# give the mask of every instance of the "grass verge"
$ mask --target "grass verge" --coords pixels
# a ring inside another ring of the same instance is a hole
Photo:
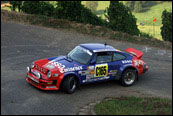
[[[99,103],[95,105],[94,110],[97,115],[172,115],[172,100],[166,98],[162,98],[150,97],[152,98],[147,97],[143,98],[139,97],[135,97],[131,96],[133,97],[124,97],[114,98],[111,100],[105,101],[107,100],[103,100]]]
[[[111,39],[121,41],[129,42],[143,45],[147,45],[151,46],[156,47],[167,49],[172,49],[172,44],[171,42],[161,41],[154,38],[150,38],[135,36],[129,34],[111,30],[111,29],[104,27],[100,26],[96,26],[89,24],[83,24],[62,19],[56,19],[49,17],[37,15],[33,15],[11,11],[3,10],[1,8],[1,20],[4,21],[10,21],[23,23],[41,26],[58,29],[65,29],[74,31],[79,33],[92,35],[100,37],[104,37],[108,39]]]

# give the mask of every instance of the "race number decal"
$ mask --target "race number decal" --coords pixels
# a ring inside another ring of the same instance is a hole
[[[108,64],[99,64],[101,65],[96,65],[95,68],[95,73],[94,77],[99,77],[106,76],[108,73]]]

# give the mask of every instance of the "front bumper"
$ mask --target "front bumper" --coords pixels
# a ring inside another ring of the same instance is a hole
[[[59,90],[59,89],[57,85],[57,80],[53,80],[49,81],[41,79],[39,79],[33,75],[29,73],[27,73],[26,80],[27,82],[40,89],[45,90]]]

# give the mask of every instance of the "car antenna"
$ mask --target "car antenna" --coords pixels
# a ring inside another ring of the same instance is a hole
[[[104,45],[106,46],[107,45],[106,41]]]

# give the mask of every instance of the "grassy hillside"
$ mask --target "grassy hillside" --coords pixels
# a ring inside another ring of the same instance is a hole
[[[153,35],[153,37],[157,38],[161,40],[162,40],[162,38],[160,32],[161,32],[160,28],[162,25],[162,20],[161,16],[164,9],[167,9],[168,11],[172,11],[172,4],[169,3],[171,2],[166,2],[159,4],[152,7],[151,7],[149,11],[141,13],[137,13],[133,12],[133,13],[137,19],[138,24],[138,28],[143,32],[147,33],[151,35]],[[155,25],[155,33],[154,35],[153,28],[153,21],[151,21],[155,18],[157,18],[157,20],[154,25]],[[143,26],[139,25],[140,21],[141,22],[145,25]]]
[[[149,34],[158,39],[162,40],[162,38],[160,34],[161,20],[162,11],[165,9],[169,10],[167,11],[172,11],[172,4],[169,3],[171,2],[163,2],[165,3],[161,3],[153,6],[146,12],[138,13],[132,12],[135,16],[137,19],[137,23],[138,27],[141,31]],[[97,10],[96,14],[102,17],[103,18],[105,18],[104,14],[104,10],[108,7],[109,7],[110,1],[99,1],[98,4]],[[154,29],[155,30],[153,33],[153,24],[152,20],[155,18],[157,18],[157,21],[156,21]],[[145,25],[143,26],[139,25],[140,21],[141,22]],[[84,2],[81,3],[84,4],[85,4],[85,0]]]

